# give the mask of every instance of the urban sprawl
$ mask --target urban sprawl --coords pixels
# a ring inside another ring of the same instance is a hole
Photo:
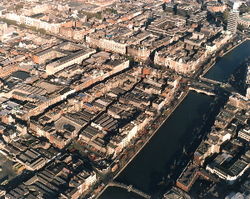
[[[250,24],[250,1],[210,0],[79,0],[1,0],[0,7],[0,197],[7,199],[26,198],[30,199],[45,198],[75,199],[80,198],[98,198],[105,189],[110,186],[124,187],[129,191],[135,192],[145,198],[154,198],[131,186],[116,182],[115,178],[145,145],[191,90],[215,96],[222,92],[225,96],[226,100],[209,132],[203,137],[195,151],[183,151],[190,158],[177,179],[168,179],[174,181],[161,197],[167,199],[183,199],[196,198],[189,193],[196,181],[201,179],[209,183],[206,193],[212,190],[215,199],[221,183],[231,185],[236,184],[236,192],[222,190],[227,199],[250,198],[250,150],[249,146],[250,136],[250,61],[243,65],[248,68],[245,78],[246,92],[244,96],[232,89],[230,85],[214,81],[203,77],[220,56],[249,38]],[[206,198],[205,193],[201,193],[198,198]]]

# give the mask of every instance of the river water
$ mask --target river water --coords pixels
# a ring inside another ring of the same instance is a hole
[[[184,145],[191,142],[196,133],[197,127],[200,127],[203,122],[203,115],[207,113],[210,109],[210,105],[214,98],[201,94],[198,94],[194,92],[190,92],[183,102],[179,106],[169,118],[162,126],[156,134],[136,157],[117,178],[116,180],[130,185],[131,184],[137,188],[151,194],[155,194],[160,190],[164,189],[165,185],[159,184],[164,176],[166,177],[170,170],[170,166],[173,162],[176,156],[182,155],[182,149]],[[128,199],[133,197],[127,192],[120,192],[114,188],[110,188],[103,194],[102,199],[113,199],[124,198]],[[120,195],[118,196],[118,191]]]
[[[230,76],[239,66],[246,58],[250,56],[250,40],[248,40],[243,43],[228,53],[223,56],[208,72],[205,76],[207,78],[222,82],[226,82],[227,80]]]
[[[144,148],[136,157],[115,180],[120,181],[129,185],[129,183],[147,193],[153,194],[157,198],[157,192],[165,191],[164,190],[166,186],[159,183],[163,177],[166,177],[170,171],[170,166],[173,162],[176,156],[180,155],[181,150],[185,144],[191,142],[193,137],[197,134],[196,129],[204,122],[203,115],[209,112],[211,107],[210,105],[214,102],[214,98],[197,93],[191,92],[162,126],[156,134]],[[248,40],[225,55],[211,68],[205,76],[207,78],[222,82],[226,82],[229,77],[250,54],[250,41]],[[110,187],[102,194],[101,199],[140,199],[142,198],[134,194],[118,188]],[[215,111],[209,115],[210,120],[206,123],[211,123],[202,129],[199,133],[203,134],[208,131],[212,123],[214,117],[217,113]],[[219,107],[217,107],[218,112]]]
[[[129,192],[126,190],[114,187],[110,187],[106,190],[105,191],[100,198],[103,199],[145,199],[141,197],[136,194]]]

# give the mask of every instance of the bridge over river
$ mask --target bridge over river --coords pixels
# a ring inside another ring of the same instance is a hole
[[[229,83],[225,83],[214,80],[208,79],[204,77],[199,77],[199,79],[195,79],[187,77],[184,77],[189,80],[188,86],[189,84],[189,90],[193,90],[197,92],[202,93],[209,95],[216,95],[216,91],[219,87],[222,91],[223,90],[230,93],[237,92]]]
[[[137,194],[146,199],[150,199],[151,197],[151,196],[138,189],[137,189],[131,185],[127,185],[123,183],[113,181],[109,183],[108,186],[114,187],[118,187],[124,189],[125,189],[129,192],[133,192]]]

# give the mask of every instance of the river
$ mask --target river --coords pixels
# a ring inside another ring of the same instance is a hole
[[[131,184],[145,192],[152,194],[157,198],[157,192],[160,192],[164,190],[166,186],[158,184],[163,177],[167,176],[170,170],[170,166],[176,156],[180,155],[181,149],[185,143],[189,143],[195,135],[194,129],[196,129],[204,122],[201,115],[208,113],[210,109],[210,104],[215,100],[211,97],[191,92],[163,125],[156,134],[144,148],[136,157],[118,177],[116,180],[127,184]],[[223,56],[205,75],[206,78],[212,79],[217,81],[226,82],[230,76],[250,54],[250,41],[248,40]],[[110,187],[102,194],[101,199],[139,199],[142,198],[119,188]],[[200,133],[203,134],[208,131],[213,119],[216,114],[216,110],[209,116],[210,121],[207,127],[204,127]],[[217,106],[217,111],[220,109]]]
[[[181,155],[183,146],[187,143],[190,143],[197,132],[197,127],[200,127],[204,121],[202,116],[210,111],[210,105],[214,100],[213,98],[202,94],[198,94],[194,92],[190,92],[184,100],[169,118],[162,126],[156,134],[136,157],[118,177],[116,180],[127,184],[131,184],[137,188],[151,194],[157,195],[160,192],[166,190],[166,185],[159,184],[164,176],[166,177],[170,171],[170,166],[176,157]],[[115,188],[108,188],[100,198],[103,199],[116,199],[124,198],[129,199],[135,197],[124,191],[120,191]]]
[[[217,81],[226,82],[227,80],[230,76],[239,66],[246,58],[250,56],[250,40],[247,40],[237,47],[223,56],[205,75],[206,78],[212,79]]]

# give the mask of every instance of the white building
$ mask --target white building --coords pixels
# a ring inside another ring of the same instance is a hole
[[[49,75],[55,74],[55,73],[64,69],[74,64],[80,64],[83,60],[87,58],[92,54],[96,52],[94,49],[90,49],[92,50],[82,50],[76,53],[62,58],[55,62],[53,62],[47,65],[46,68],[46,73]]]
[[[60,23],[49,23],[45,21],[42,21],[38,19],[22,15],[18,15],[14,13],[8,13],[3,16],[7,19],[12,20],[20,24],[23,24],[29,26],[34,27],[38,29],[43,29],[48,32],[54,33],[55,34],[59,33],[59,29],[61,25]]]
[[[249,142],[250,140],[250,128],[246,128],[244,129],[240,131],[239,130],[238,137],[239,137]]]
[[[90,45],[97,46],[105,50],[114,52],[122,54],[126,54],[127,50],[127,44],[118,43],[118,42],[112,40],[104,39],[99,39],[93,38],[89,36],[87,37],[86,38],[86,43],[87,41]]]
[[[220,178],[226,180],[230,183],[232,183],[244,174],[245,171],[249,168],[249,164],[243,160],[238,160],[232,164],[233,165],[228,168],[229,169],[223,168],[219,165],[223,163],[216,164],[218,163],[212,164],[207,165],[206,169],[210,172],[216,175]]]

